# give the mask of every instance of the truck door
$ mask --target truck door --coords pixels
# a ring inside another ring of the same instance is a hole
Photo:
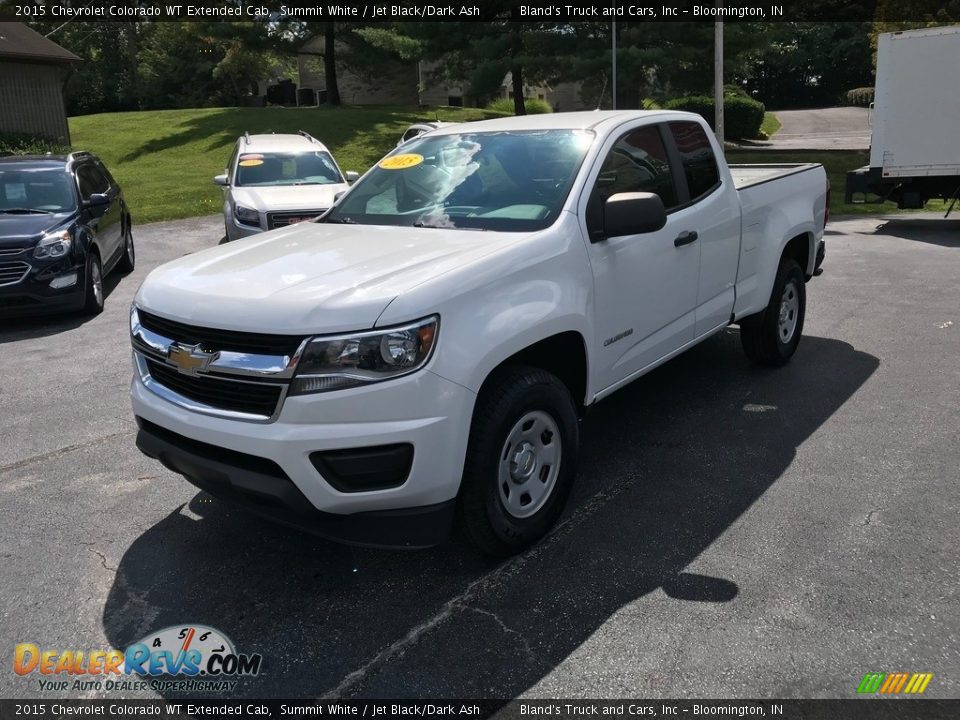
[[[662,124],[648,124],[634,127],[607,141],[599,167],[593,169],[588,184],[586,207],[581,206],[590,243],[588,250],[594,275],[596,334],[599,388],[606,388],[626,378],[693,340],[701,246],[686,234],[697,229],[689,209],[684,210],[678,175],[679,169],[668,151],[667,128]],[[609,196],[622,192],[653,192],[660,196],[668,213],[666,225],[657,232],[602,239],[603,205]]]
[[[728,323],[733,309],[735,297],[734,291],[740,252],[741,229],[739,200],[735,188],[723,186],[714,148],[703,125],[694,121],[671,121],[667,125],[682,168],[683,183],[686,187],[688,209],[696,214],[696,224],[690,227],[697,231],[700,254],[695,338]]]

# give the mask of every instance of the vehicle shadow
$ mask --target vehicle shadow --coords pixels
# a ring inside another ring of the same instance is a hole
[[[42,314],[13,318],[0,318],[0,345],[25,339],[45,337],[54,335],[77,328],[97,318],[82,311],[74,311],[57,314]],[[104,301],[108,302],[111,294],[123,280],[125,276],[118,272],[112,272],[103,279]]]
[[[888,220],[877,226],[875,234],[894,237],[952,248],[960,248],[960,219],[926,218],[898,218]]]
[[[599,404],[584,423],[580,471],[570,507],[557,531],[534,550],[500,565],[478,556],[458,540],[428,551],[403,553],[341,547],[264,523],[200,494],[139,536],[122,557],[102,615],[106,636],[119,649],[151,632],[174,624],[210,624],[232,638],[240,652],[261,652],[265,667],[259,676],[242,679],[233,694],[254,697],[300,697],[330,694],[384,697],[514,697],[536,683],[573,652],[621,608],[658,588],[679,602],[730,602],[741,592],[736,580],[686,572],[687,566],[729,528],[787,470],[801,444],[853,396],[879,365],[878,359],[834,339],[805,337],[794,362],[776,371],[751,368],[742,356],[737,331],[728,329]]]

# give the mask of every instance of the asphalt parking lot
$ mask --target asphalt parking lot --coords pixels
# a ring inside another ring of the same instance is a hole
[[[14,645],[28,641],[52,650],[123,648],[152,631],[184,623],[204,623],[226,632],[241,651],[263,654],[262,674],[240,681],[234,695],[252,697],[851,697],[866,671],[933,672],[927,697],[960,697],[960,471],[960,222],[924,214],[902,219],[838,219],[828,228],[826,273],[809,285],[805,336],[791,365],[773,372],[748,365],[733,328],[664,366],[597,406],[584,425],[582,466],[570,508],[558,530],[538,547],[500,566],[478,556],[458,540],[426,552],[391,552],[343,547],[275,526],[215,502],[137,451],[127,393],[131,371],[126,312],[147,271],[164,261],[216,243],[223,231],[220,217],[155,224],[136,229],[139,267],[131,277],[109,279],[106,312],[93,320],[67,316],[0,326],[0,646],[8,656],[0,678],[0,697],[75,697],[77,693],[40,693],[35,677],[16,677],[8,664]]]

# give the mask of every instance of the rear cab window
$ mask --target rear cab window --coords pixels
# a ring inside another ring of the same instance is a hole
[[[673,121],[666,124],[677,149],[688,190],[689,203],[694,203],[712,192],[720,185],[720,172],[712,145],[702,125],[692,121]]]

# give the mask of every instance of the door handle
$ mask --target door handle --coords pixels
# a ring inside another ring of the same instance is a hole
[[[698,238],[698,233],[695,231],[684,231],[677,236],[674,241],[675,248],[695,242]]]

